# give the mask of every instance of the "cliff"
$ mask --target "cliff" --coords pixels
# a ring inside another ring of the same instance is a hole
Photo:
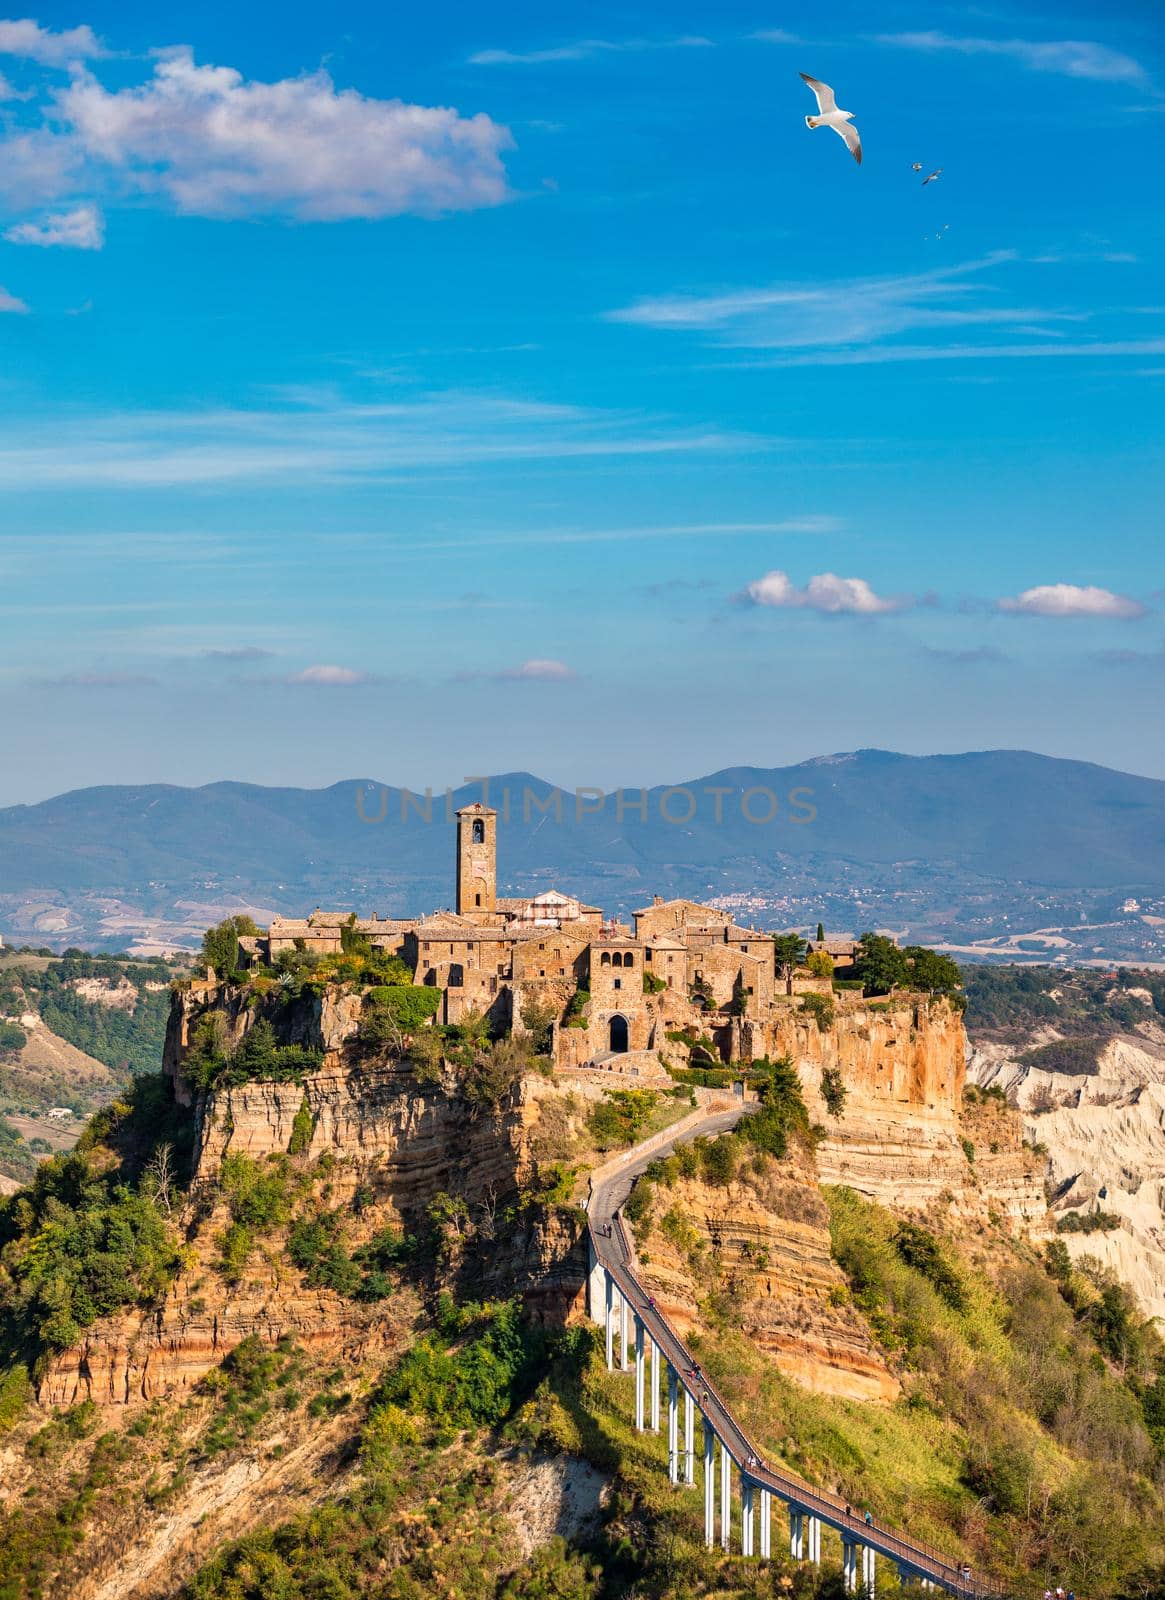
[[[901,1387],[874,1343],[864,1319],[853,1308],[845,1280],[832,1256],[828,1213],[810,1159],[802,1152],[781,1163],[755,1162],[724,1187],[713,1187],[695,1178],[682,1178],[656,1191],[649,1218],[637,1228],[641,1270],[673,1324],[683,1333],[704,1331],[722,1316],[774,1359],[780,1370],[810,1391],[856,1400],[890,1403]]]
[[[986,1222],[1001,1217],[1015,1233],[1042,1232],[1046,1216],[1042,1163],[1024,1147],[1019,1122],[964,1106],[967,1042],[961,1012],[946,1000],[904,996],[873,1002],[844,993],[838,996],[832,1025],[822,1029],[811,1016],[793,1010],[765,1035],[764,1048],[776,1055],[789,1054],[798,1066],[812,1119],[828,1131],[816,1152],[820,1183],[841,1184],[896,1210],[925,1212],[938,1206],[958,1217]],[[828,1073],[833,1073],[846,1091],[841,1115],[834,1115],[821,1092]]]

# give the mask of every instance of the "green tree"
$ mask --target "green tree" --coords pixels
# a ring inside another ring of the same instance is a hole
[[[205,931],[201,948],[201,960],[203,965],[212,969],[220,979],[228,976],[239,964],[239,936],[255,936],[260,931],[250,915],[234,915]]]
[[[791,994],[793,973],[802,964],[806,948],[806,942],[798,933],[777,933],[773,937],[775,973],[785,982],[787,994]]]
[[[903,954],[909,964],[909,980],[913,987],[931,994],[952,996],[961,992],[963,984],[962,972],[955,961],[950,957],[923,946],[911,945],[904,949]]]
[[[819,943],[825,940],[825,932],[823,924],[819,921],[817,926],[816,939]]]
[[[859,943],[855,965],[855,976],[862,982],[865,994],[874,996],[888,994],[896,987],[903,987],[910,982],[910,970],[904,953],[891,938],[870,931],[863,934]]]

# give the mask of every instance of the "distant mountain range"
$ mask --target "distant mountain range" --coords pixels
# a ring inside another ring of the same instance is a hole
[[[864,920],[966,943],[1031,929],[1116,918],[1133,940],[1124,953],[1152,959],[1162,939],[1155,920],[1165,898],[1165,783],[1080,763],[1009,750],[918,758],[868,749],[780,768],[732,768],[668,787],[608,793],[562,791],[527,773],[492,777],[487,798],[499,809],[499,884],[503,894],[555,885],[622,914],[655,892],[729,898],[746,919],[851,927]],[[230,901],[295,912],[321,903],[409,915],[452,900],[453,809],[483,796],[480,783],[432,798],[429,822],[424,798],[372,780],[356,779],[316,791],[224,782],[198,788],[113,786],[74,791],[42,803],[0,810],[0,929],[11,939],[147,945]],[[1062,934],[1083,953],[1088,941]]]

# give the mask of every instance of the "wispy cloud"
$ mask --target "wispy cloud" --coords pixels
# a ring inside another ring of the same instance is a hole
[[[257,661],[271,658],[275,652],[263,647],[252,645],[233,647],[211,648],[200,651],[201,656],[207,660],[237,663]]]
[[[636,38],[621,40],[586,38],[550,47],[519,51],[504,49],[485,49],[474,53],[468,59],[470,64],[480,66],[511,65],[542,65],[578,61],[605,54],[636,52],[661,49],[711,48],[714,41],[700,35],[682,35],[665,39]]]
[[[471,682],[485,680],[496,682],[532,682],[560,684],[575,681],[579,675],[569,665],[556,658],[530,658],[516,665],[492,671],[477,669],[462,670],[454,675],[454,682]]]
[[[500,680],[517,681],[553,682],[558,683],[573,680],[577,675],[573,669],[560,660],[549,658],[531,658],[514,667],[503,670],[496,675]]]
[[[606,314],[607,320],[656,328],[710,333],[721,344],[734,347],[787,349],[865,345],[915,329],[949,330],[956,327],[1047,324],[1084,320],[1085,313],[990,303],[991,284],[981,278],[985,272],[1015,259],[1013,252],[997,252],[980,259],[918,273],[830,281],[812,280],[733,290],[715,294],[647,297]]]
[[[740,603],[764,608],[793,609],[809,609],[830,614],[879,615],[906,609],[915,602],[908,596],[880,597],[866,580],[827,573],[812,576],[804,587],[798,587],[783,570],[773,570],[748,584],[737,598]]]
[[[675,424],[668,419],[509,399],[504,396],[451,392],[366,403],[339,401],[251,410],[101,414],[71,421],[33,422],[8,430],[0,452],[0,487],[38,489],[83,485],[157,488],[181,485],[379,481],[419,471],[517,462],[736,451],[758,448],[759,439]]]
[[[372,98],[350,88],[338,89],[325,70],[271,82],[248,79],[232,67],[198,64],[187,45],[155,52],[152,77],[109,90],[91,70],[75,65],[68,85],[51,89],[41,125],[16,129],[0,142],[0,193],[12,203],[68,197],[83,183],[95,193],[123,195],[205,217],[280,216],[302,221],[380,218],[407,213],[431,215],[497,205],[510,198],[503,158],[514,142],[508,129],[482,112],[463,117],[455,108]],[[52,42],[90,34],[86,28],[55,36],[24,23],[0,26],[20,30],[9,42],[46,64]]]
[[[1009,613],[1052,618],[1104,618],[1128,620],[1144,616],[1147,608],[1139,601],[1098,586],[1080,586],[1062,582],[1030,588],[1014,597],[999,599],[996,609]]]
[[[18,314],[27,313],[29,308],[22,300],[10,294],[7,290],[0,286],[0,314],[7,313],[14,313]]]
[[[158,680],[154,677],[146,674],[115,672],[74,672],[59,676],[33,680],[38,687],[69,689],[108,690],[157,686]]]
[[[1143,340],[1105,340],[1028,344],[982,344],[888,345],[856,350],[828,351],[775,357],[741,364],[776,368],[816,366],[831,367],[937,361],[1037,359],[1140,356],[1165,354],[1165,339]]]
[[[314,664],[282,680],[291,686],[351,687],[365,684],[371,681],[369,675],[356,669],[336,664]]]
[[[922,31],[874,35],[876,43],[930,53],[951,52],[967,55],[988,55],[1012,59],[1030,70],[1098,81],[1143,84],[1146,79],[1145,69],[1131,56],[1095,41],[1079,40],[1040,41],[1021,38],[996,39],[984,37],[952,35],[937,31]]]
[[[67,211],[47,214],[40,222],[27,222],[15,225],[6,230],[4,238],[12,243],[45,247],[61,247],[85,250],[100,250],[104,243],[104,225],[102,215],[98,207],[92,204],[84,204]]]
[[[995,663],[1002,663],[1010,659],[1003,651],[994,646],[983,645],[963,648],[924,647],[924,654],[930,659],[941,663],[960,666]]]
[[[1010,270],[1038,265],[1009,251],[996,251],[982,258],[917,273],[830,281],[793,282],[707,294],[649,296],[605,314],[608,320],[663,330],[702,334],[721,347],[774,353],[732,364],[768,367],[847,366],[900,362],[1140,356],[1165,353],[1165,338],[1065,338],[1065,331],[1089,323],[1093,312],[1072,307],[1035,305],[1003,296],[999,279]],[[998,332],[1004,329],[1024,338],[1000,342]],[[975,329],[988,337],[979,343],[972,335]],[[971,336],[952,341],[955,332]]]
[[[108,53],[90,27],[85,25],[57,32],[43,28],[33,19],[16,20],[0,20],[0,54],[28,59],[50,67],[64,67],[83,60],[99,58]]]

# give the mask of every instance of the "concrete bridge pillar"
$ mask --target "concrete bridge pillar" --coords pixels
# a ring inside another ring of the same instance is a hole
[[[608,1370],[612,1370],[614,1365],[613,1355],[614,1335],[614,1298],[616,1291],[613,1279],[610,1275],[604,1271],[605,1283],[605,1339],[606,1363]]]
[[[857,1585],[857,1545],[850,1539],[843,1534],[842,1542],[843,1546],[843,1577],[845,1592],[851,1594],[856,1593]]]
[[[800,1509],[790,1504],[789,1508],[790,1552],[791,1558],[799,1562],[804,1556],[804,1514]]]
[[[688,1485],[693,1485],[695,1481],[695,1410],[693,1397],[685,1387],[684,1398],[684,1468],[683,1481]]]
[[[652,1338],[651,1343],[651,1384],[650,1425],[653,1432],[658,1433],[660,1428],[660,1349]]]
[[[641,1318],[635,1317],[635,1425],[637,1431],[644,1432],[645,1420],[645,1329]]]
[[[720,1455],[721,1477],[720,1487],[721,1493],[720,1517],[721,1521],[721,1548],[725,1551],[730,1550],[731,1536],[731,1458],[722,1440],[721,1443]]]
[[[810,1562],[819,1566],[821,1562],[821,1523],[819,1518],[810,1515],[807,1520],[807,1556]]]
[[[671,1483],[676,1484],[680,1481],[679,1459],[678,1374],[669,1361],[667,1368],[668,1382],[668,1432],[669,1476]]]
[[[630,1367],[629,1328],[629,1306],[625,1297],[620,1292],[620,1326],[621,1366],[623,1371],[628,1371]]]
[[[754,1486],[751,1480],[742,1476],[741,1498],[742,1555],[751,1558],[754,1554]]]
[[[605,1302],[606,1272],[596,1254],[593,1241],[588,1232],[588,1281],[587,1304],[588,1314],[593,1322],[601,1325],[604,1320]]]
[[[705,1542],[708,1549],[713,1548],[715,1536],[715,1466],[714,1459],[715,1435],[705,1417],[703,1423],[704,1461]]]
[[[871,1547],[867,1546],[862,1548],[862,1593],[866,1600],[874,1600],[876,1579],[876,1551]]]
[[[763,1485],[760,1490],[760,1552],[761,1558],[767,1560],[771,1558],[771,1519],[772,1497],[771,1491]]]

